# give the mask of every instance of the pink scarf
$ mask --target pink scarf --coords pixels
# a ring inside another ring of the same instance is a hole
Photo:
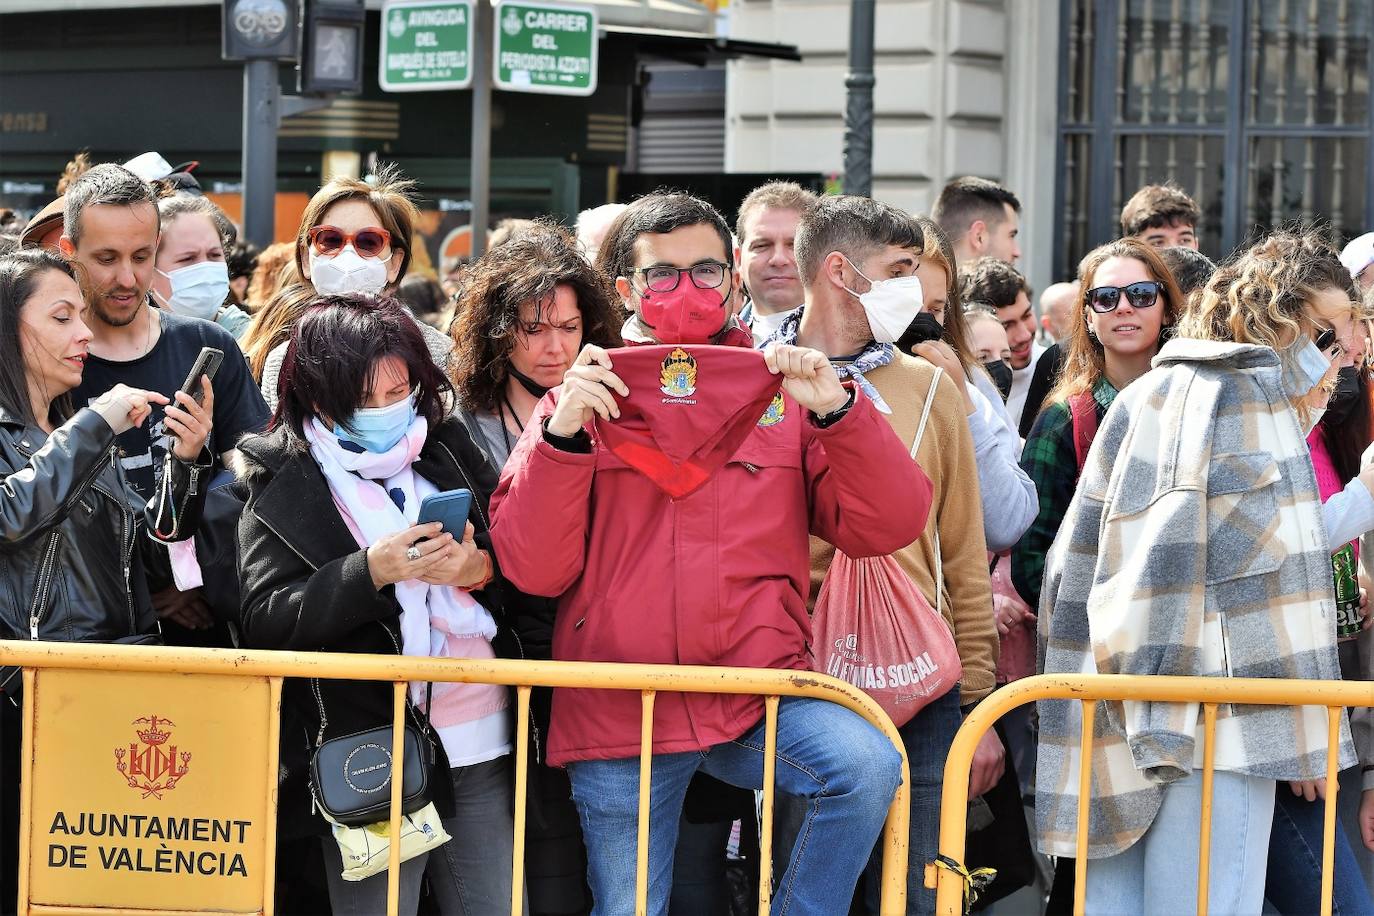
[[[304,429],[311,453],[326,478],[337,509],[359,546],[365,548],[383,537],[415,525],[421,500],[438,489],[411,469],[427,438],[428,422],[419,416],[399,443],[385,453],[353,451],[315,418]],[[458,658],[494,658],[490,643],[497,629],[491,614],[467,591],[449,586],[431,586],[418,580],[408,580],[395,584],[396,597],[401,606],[402,651],[404,655]],[[443,738],[448,730],[506,708],[509,701],[506,689],[496,685],[435,684],[431,720]],[[426,684],[413,681],[410,686],[412,701],[423,708]],[[467,748],[450,747],[446,737],[445,748],[452,760],[465,756]]]

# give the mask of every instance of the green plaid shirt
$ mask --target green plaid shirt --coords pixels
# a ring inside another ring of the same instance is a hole
[[[1039,415],[1023,448],[1021,466],[1035,485],[1039,503],[1038,515],[1011,553],[1012,580],[1015,589],[1032,609],[1038,609],[1047,553],[1054,541],[1075,492],[1078,470],[1071,413],[1067,401],[1060,400],[1048,405]],[[1093,389],[1099,426],[1117,394],[1117,389],[1103,376]]]

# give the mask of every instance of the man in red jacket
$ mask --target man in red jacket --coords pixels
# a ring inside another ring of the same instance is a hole
[[[684,194],[652,194],[632,204],[602,248],[601,262],[632,314],[622,334],[627,343],[656,347],[653,353],[585,347],[559,388],[543,399],[507,464],[492,504],[494,542],[504,574],[523,592],[560,598],[553,650],[555,659],[808,669],[812,655],[806,606],[809,578],[808,534],[817,534],[854,556],[886,555],[914,541],[925,528],[931,484],[865,395],[840,381],[823,353],[777,345],[762,355],[722,351],[711,344],[750,348],[752,337],[736,321],[740,284],[727,225],[709,204]],[[882,734],[859,716],[824,701],[784,698],[779,709],[777,788],[809,800],[805,822],[774,900],[774,912],[831,914],[845,911],[900,778],[900,758]],[[633,912],[641,700],[637,692],[562,688],[554,693],[548,762],[567,766],[584,829],[596,913]],[[649,860],[650,913],[666,912],[679,817],[688,783],[698,770],[745,789],[761,787],[764,743],[763,704],[758,697],[665,693],[655,700]],[[684,459],[676,426],[700,407],[722,432]],[[781,391],[756,419],[737,420],[761,388],[759,373],[781,376]],[[734,400],[704,374],[734,372],[741,390]],[[643,383],[639,363],[662,352],[662,373]],[[634,393],[616,371],[616,361],[636,369]],[[740,440],[723,456],[708,443]]]

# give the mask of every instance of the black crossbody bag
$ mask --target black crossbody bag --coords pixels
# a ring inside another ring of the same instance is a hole
[[[388,819],[390,812],[392,769],[393,727],[389,725],[323,741],[327,720],[318,681],[312,678],[311,685],[320,716],[320,726],[310,765],[310,785],[315,803],[329,820],[348,827],[360,827]],[[430,803],[429,781],[431,764],[435,763],[432,744],[415,726],[408,722],[404,726],[403,756],[402,814],[411,814]],[[427,708],[433,685],[427,685]]]

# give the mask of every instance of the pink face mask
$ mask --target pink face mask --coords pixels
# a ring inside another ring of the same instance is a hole
[[[641,309],[640,318],[642,323],[652,329],[661,343],[708,343],[721,333],[728,319],[728,308],[717,289],[699,289],[685,276],[676,289],[669,292],[658,292],[647,290],[640,294]]]

